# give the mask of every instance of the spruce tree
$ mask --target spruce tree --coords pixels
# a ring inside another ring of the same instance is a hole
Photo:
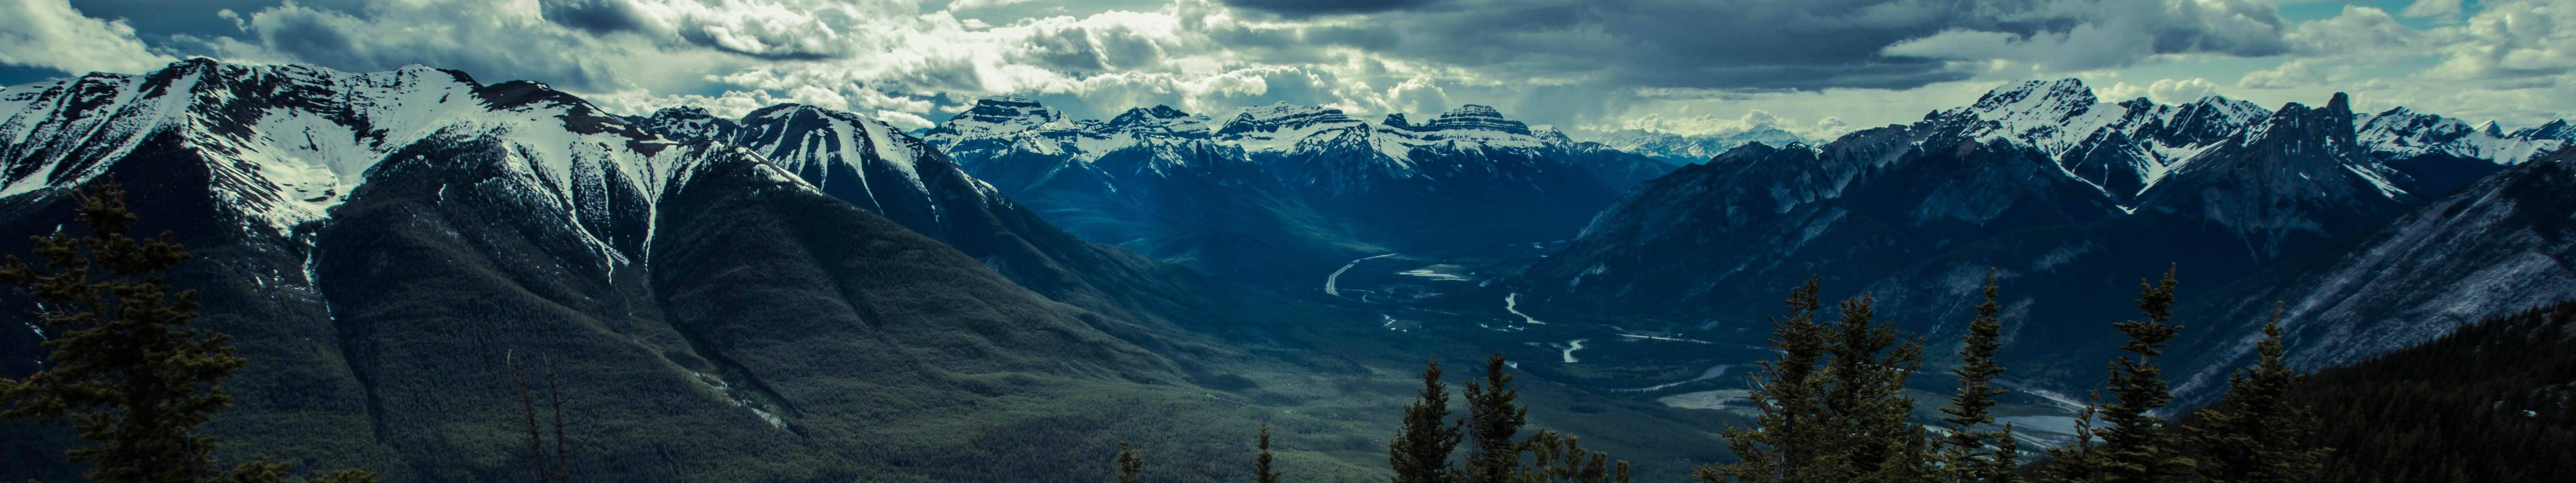
[[[1942,409],[1950,431],[1940,454],[1940,461],[1948,481],[1967,483],[2008,483],[2020,481],[2014,471],[2017,457],[2009,426],[2001,431],[1989,431],[1978,429],[1996,422],[1988,411],[1997,404],[1996,397],[2007,392],[1992,385],[1993,380],[2006,370],[1995,358],[2000,346],[2001,323],[1997,317],[2003,309],[1997,302],[1999,289],[1995,271],[1991,269],[1984,289],[1984,301],[1975,308],[1977,315],[1970,323],[1959,353],[1962,363],[1950,371],[1959,377],[1960,387],[1948,406]]]
[[[2283,357],[2279,303],[2264,329],[2265,338],[2257,344],[2259,358],[2254,366],[2231,375],[2229,390],[2215,406],[2197,412],[2197,425],[2191,429],[2203,480],[2214,483],[2280,483],[2313,481],[2322,471],[2327,450],[2310,443],[2318,428],[2318,421],[2310,411],[2291,400],[2289,392],[2306,378],[2289,368]]]
[[[1777,360],[1758,362],[1762,369],[1748,396],[1759,412],[1754,428],[1728,427],[1722,434],[1739,463],[1703,465],[1694,469],[1694,475],[1703,482],[1716,483],[1728,481],[1800,483],[1826,481],[1818,469],[1836,466],[1822,436],[1822,380],[1816,369],[1826,353],[1827,341],[1826,328],[1814,320],[1820,307],[1820,278],[1810,278],[1803,286],[1793,289],[1787,300],[1788,316],[1772,319],[1774,346],[1781,351]]]
[[[1120,449],[1116,456],[1115,461],[1118,471],[1116,478],[1116,483],[1138,483],[1143,463],[1141,459],[1130,446],[1128,442],[1123,440],[1118,443]]]
[[[1389,442],[1389,463],[1395,474],[1393,483],[1450,483],[1458,480],[1447,462],[1462,438],[1461,429],[1448,424],[1448,396],[1440,377],[1441,372],[1435,356],[1430,361],[1423,377],[1424,387],[1415,400],[1406,407],[1404,419],[1395,438]]]
[[[123,187],[105,177],[76,194],[78,216],[90,233],[77,237],[66,231],[31,237],[48,270],[39,270],[13,256],[0,261],[0,283],[30,290],[43,309],[38,322],[55,336],[40,345],[49,351],[42,369],[21,379],[0,379],[0,401],[10,404],[0,418],[71,419],[76,433],[97,446],[70,449],[69,458],[93,464],[85,476],[96,481],[192,482],[219,479],[248,482],[283,481],[288,464],[258,459],[220,470],[211,457],[218,440],[196,431],[229,403],[229,396],[220,382],[248,362],[237,355],[227,335],[189,327],[198,307],[195,290],[179,290],[165,278],[168,271],[192,257],[168,230],[147,240],[128,234],[138,217],[125,206]],[[343,471],[313,481],[372,481],[372,473]]]
[[[1839,303],[1841,318],[1832,326],[1824,407],[1830,450],[1841,453],[1838,459],[1849,466],[1825,469],[1840,470],[1836,480],[1921,482],[1934,476],[1924,431],[1909,421],[1914,401],[1903,394],[1903,384],[1910,373],[1919,368],[1920,341],[1900,334],[1891,324],[1876,322],[1872,298],[1863,295]]]
[[[2100,431],[2103,443],[2100,449],[2106,462],[2105,475],[2111,483],[2159,483],[2178,479],[2190,471],[2192,460],[2182,451],[2165,419],[2152,414],[2173,401],[2167,385],[2161,378],[2160,368],[2152,362],[2178,333],[2181,327],[2170,323],[2176,280],[2174,271],[2169,270],[2158,284],[2141,281],[2141,294],[2137,302],[2145,320],[2127,320],[2114,325],[2131,339],[2121,347],[2135,356],[2124,356],[2112,362],[2109,389],[2115,397],[2101,409],[2102,417],[2111,426]]]
[[[1531,453],[1531,467],[1518,469],[1508,481],[1515,483],[1627,483],[1629,479],[1629,463],[1623,460],[1612,462],[1608,454],[1579,447],[1579,437],[1540,429],[1520,445]]]
[[[1255,471],[1256,483],[1277,483],[1281,474],[1273,469],[1273,457],[1270,451],[1270,433],[1269,425],[1265,424],[1261,427],[1258,439],[1258,448],[1259,452],[1256,458],[1256,466]]]
[[[1518,465],[1520,448],[1515,438],[1527,419],[1527,408],[1513,402],[1518,392],[1508,387],[1513,376],[1507,373],[1506,357],[1498,352],[1490,356],[1485,367],[1486,379],[1481,382],[1469,381],[1465,390],[1469,415],[1462,423],[1467,440],[1471,442],[1465,463],[1464,477],[1469,483],[1505,483]]]
[[[2050,454],[2048,464],[2039,469],[2039,480],[2048,483],[2094,483],[2106,481],[2109,464],[2096,441],[2098,434],[2093,427],[2093,422],[2099,417],[2099,393],[2091,393],[2090,399],[2074,420],[2073,442],[2065,447],[2054,447],[2046,449]]]

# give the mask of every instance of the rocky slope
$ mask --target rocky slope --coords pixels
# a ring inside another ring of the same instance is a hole
[[[2101,345],[2112,335],[2106,323],[2133,315],[2134,282],[2177,264],[2186,283],[2182,299],[2225,297],[2215,289],[2377,227],[2457,188],[2456,179],[2521,163],[2536,151],[2566,143],[2542,128],[2507,134],[2487,130],[2431,136],[2399,126],[2457,124],[2445,119],[2396,122],[2411,111],[2356,115],[2341,94],[2316,107],[2293,103],[2273,111],[2217,96],[2178,106],[2135,100],[2105,104],[2072,79],[2004,85],[1965,107],[1932,112],[1916,123],[1859,131],[1823,145],[1748,145],[1635,188],[1600,216],[1563,253],[1526,269],[1514,284],[1531,306],[1561,318],[1644,318],[1646,325],[1749,330],[1774,309],[1769,301],[1807,275],[1823,275],[1828,293],[1873,294],[1888,314],[1941,341],[1956,336],[1974,290],[1988,266],[2001,269],[2014,314],[2031,323],[2014,329],[2026,376],[2076,382],[2099,377],[2097,361],[2063,355],[2062,347]]]

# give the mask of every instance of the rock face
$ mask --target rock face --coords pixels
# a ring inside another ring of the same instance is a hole
[[[388,481],[502,480],[527,476],[487,444],[513,412],[504,367],[555,362],[588,435],[579,464],[601,480],[971,480],[1093,464],[1087,455],[1028,455],[997,473],[956,461],[910,468],[901,464],[1016,451],[1020,444],[1075,447],[1083,441],[1026,440],[1037,421],[1009,414],[1048,414],[1045,424],[1126,425],[1107,411],[1011,411],[1012,401],[1061,401],[1083,407],[1117,407],[1098,395],[1154,406],[1181,400],[1153,396],[1239,354],[1203,344],[1200,333],[1280,311],[1174,267],[1072,237],[977,181],[919,140],[858,116],[801,106],[776,106],[735,121],[692,110],[667,110],[639,120],[604,115],[584,100],[529,81],[482,85],[463,73],[418,67],[352,74],[305,66],[240,66],[195,59],[142,75],[100,74],[0,89],[0,233],[32,234],[72,228],[70,192],[106,175],[126,184],[145,233],[172,229],[196,257],[170,278],[201,293],[202,327],[230,334],[251,365],[226,382],[234,403],[211,429],[234,452],[279,456],[308,468],[358,467],[383,472]],[[12,377],[32,371],[41,338],[25,296],[0,297],[0,364]],[[0,452],[59,455],[70,442],[48,427],[11,423]],[[928,426],[966,432],[938,444],[875,445]],[[60,477],[77,468],[9,466],[0,475]]]
[[[2533,150],[2566,142],[2547,138],[2545,126],[2512,134],[2456,129],[2457,122],[2399,110],[2375,115],[2354,114],[2341,94],[2320,106],[2288,105],[2275,112],[2217,96],[2178,106],[2138,100],[2104,104],[2072,79],[2004,85],[1965,107],[1933,112],[1917,123],[1862,130],[1820,146],[1749,144],[1634,189],[1593,221],[1569,247],[1513,280],[1525,303],[1560,318],[1635,319],[1678,326],[1756,328],[1783,291],[1810,275],[1823,275],[1828,293],[1872,293],[1887,314],[1938,341],[1954,339],[1987,267],[2000,269],[2013,312],[2028,324],[2013,331],[2017,373],[2072,385],[2098,382],[2098,357],[2066,357],[2065,347],[2112,347],[2106,322],[2134,316],[2135,281],[2178,264],[2185,282],[2182,299],[2235,300],[2217,289],[2371,231],[2459,187],[2457,179],[2525,162]],[[2242,336],[2240,327],[2211,337]]]
[[[1247,107],[1211,116],[1189,114],[1167,106],[1133,109],[1105,121],[1067,120],[1020,98],[988,99],[924,135],[929,142],[959,160],[969,172],[1086,238],[1256,283],[1306,284],[1316,271],[1367,252],[1483,246],[1565,238],[1628,184],[1669,171],[1669,165],[1595,144],[1573,142],[1554,130],[1535,130],[1486,106],[1465,106],[1418,125],[1394,114],[1378,125],[1360,121],[1337,109],[1281,104]]]
[[[2181,361],[2177,387],[2188,394],[2207,395],[2223,389],[2226,373],[2251,355],[2253,340],[2245,338],[2266,321],[2275,300],[2282,303],[2293,365],[2308,370],[2349,363],[2432,340],[2460,326],[2576,296],[2576,216],[2576,161],[2576,151],[2563,151],[2504,170],[2414,210],[2339,247],[2277,265],[2222,291],[2238,295],[2184,306],[2180,312],[2212,330],[2191,331],[2179,344],[2216,348]]]

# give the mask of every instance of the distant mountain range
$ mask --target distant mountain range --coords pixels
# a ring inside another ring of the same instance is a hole
[[[1673,165],[1592,143],[1571,141],[1561,131],[1532,129],[1485,106],[1467,105],[1418,124],[1397,113],[1375,123],[1355,119],[1336,109],[1279,104],[1241,108],[1213,115],[1190,114],[1167,106],[1131,109],[1108,120],[1074,120],[1024,97],[989,98],[926,133],[924,138],[959,161],[966,170],[1083,237],[1246,280],[1305,280],[1311,271],[1362,254],[1398,250],[1451,248],[1563,239],[1631,184],[1669,172]]]
[[[1783,146],[1795,143],[1808,143],[1809,139],[1772,126],[1755,126],[1739,132],[1689,135],[1634,129],[1625,129],[1602,132],[1585,132],[1583,137],[1600,143],[1608,148],[1646,156],[1677,166],[1704,162],[1728,150],[1750,143],[1760,143],[1771,146]]]
[[[2309,256],[2389,259],[2388,255],[2353,255],[2347,238],[2378,231],[2397,218],[2446,225],[2470,201],[2514,184],[2489,177],[2565,146],[2573,138],[2563,122],[2509,132],[2404,109],[2354,114],[2340,93],[2319,107],[2293,103],[2273,110],[2218,96],[2173,106],[2140,99],[2105,104],[2077,80],[2016,83],[1993,90],[1969,106],[1933,112],[1916,123],[1857,131],[1823,145],[1751,143],[1640,186],[1599,216],[1561,254],[1526,269],[1514,283],[1539,310],[1606,321],[1645,316],[1669,324],[1757,330],[1781,292],[1808,275],[1822,275],[1830,293],[1875,295],[1885,313],[1941,340],[1955,337],[1986,267],[2000,268],[2015,319],[2028,322],[2012,331],[2024,375],[2078,385],[2098,379],[2099,359],[2067,356],[2069,347],[2109,347],[2108,322],[2134,316],[2135,281],[2179,264],[2186,311],[2226,321],[2184,321],[2202,345],[2178,349],[2203,379],[2227,366],[2199,355],[2241,353],[2257,320],[2251,310],[2202,309],[2195,305],[2253,307],[2241,280],[2284,280],[2288,276],[2255,274]],[[2294,312],[2293,328],[2319,337],[2291,339],[2295,349],[2337,344],[2302,357],[2306,367],[2345,362],[2429,338],[2449,326],[2540,302],[2529,291],[2464,289],[2372,305],[2375,317],[2440,313],[2438,319],[2392,322],[2417,328],[2378,333],[2367,344],[2322,334],[2350,333],[2378,323],[2351,313]],[[2551,244],[2506,243],[2514,252],[2412,254],[2383,266],[2457,262],[2421,284],[2492,284],[2477,268],[2520,257],[2568,261],[2570,253]],[[2279,296],[2320,298],[2317,307],[2389,295],[2336,292],[2312,283]]]

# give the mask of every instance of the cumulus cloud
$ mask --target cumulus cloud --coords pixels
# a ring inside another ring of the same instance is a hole
[[[151,52],[137,36],[137,32],[124,19],[104,20],[88,17],[73,9],[67,0],[0,0],[0,64],[51,69],[73,74],[96,72],[138,72],[155,68],[172,61],[169,57]]]
[[[2143,86],[2134,85],[2123,82],[2116,83],[2111,87],[2099,91],[2098,97],[2111,101],[2145,98],[2157,103],[2174,104],[2187,103],[2217,94],[2218,85],[2203,78],[2191,78],[2189,79],[2160,79]]]
[[[2563,26],[2576,26],[2576,9],[2559,2],[2510,1],[2481,4],[2482,10],[2457,27],[2439,29],[2433,34],[2440,37],[2442,61],[2425,72],[2429,76],[2442,79],[2482,81],[2491,85],[2526,87],[2563,83],[2570,72],[2576,70],[2576,29]]]
[[[2325,78],[2315,68],[2316,61],[2309,59],[2293,59],[2271,69],[2257,70],[2246,73],[2238,81],[2236,85],[2241,88],[2264,89],[2281,89],[2316,85],[2324,82]]]
[[[2378,8],[2350,5],[2346,5],[2338,16],[2299,24],[2287,37],[2297,50],[2308,55],[2330,55],[2349,54],[2381,57],[2410,54],[2423,37],[2421,33],[2400,23],[2396,18]]]
[[[1440,3],[1446,0],[1226,0],[1227,4],[1274,14],[1300,17],[1305,16],[1375,12],[1422,7]]]
[[[2416,0],[2401,11],[2402,15],[2412,18],[2437,18],[2456,17],[2462,13],[2462,0]]]

